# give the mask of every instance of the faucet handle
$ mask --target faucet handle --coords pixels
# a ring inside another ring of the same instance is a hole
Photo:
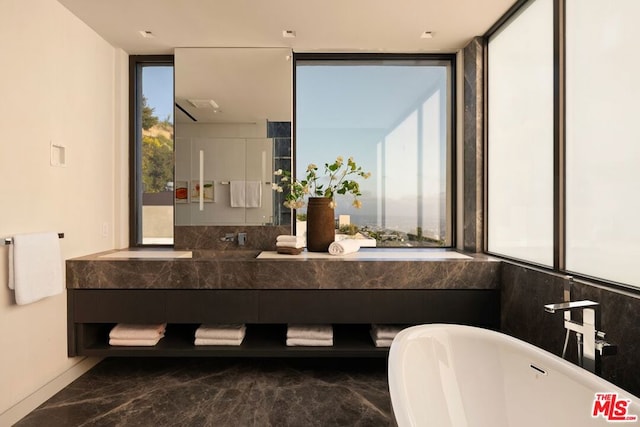
[[[238,245],[240,246],[244,246],[246,243],[247,237],[247,233],[245,232],[239,232],[238,235]]]

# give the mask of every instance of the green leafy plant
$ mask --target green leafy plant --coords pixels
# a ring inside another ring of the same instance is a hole
[[[360,178],[368,179],[372,173],[363,171],[362,167],[357,165],[353,158],[349,157],[346,163],[340,155],[332,164],[324,163],[324,175],[318,175],[318,166],[312,163],[307,166],[305,179],[299,180],[293,180],[289,171],[277,170],[273,174],[281,179],[272,185],[273,190],[280,192],[288,191],[285,197],[284,206],[291,209],[299,209],[305,205],[305,197],[324,197],[333,199],[330,206],[335,207],[334,195],[339,194],[344,195],[349,194],[353,196],[352,205],[357,208],[361,208],[361,202],[357,199],[361,195],[359,184],[355,179]]]

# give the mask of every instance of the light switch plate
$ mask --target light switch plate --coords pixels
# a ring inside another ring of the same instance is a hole
[[[50,162],[51,166],[60,167],[66,167],[66,146],[51,142],[50,145]]]

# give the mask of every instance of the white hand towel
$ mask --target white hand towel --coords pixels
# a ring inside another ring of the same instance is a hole
[[[15,290],[15,300],[18,305],[28,304],[46,297],[62,293],[64,286],[63,280],[62,259],[58,234],[53,232],[32,233],[13,236],[13,243],[9,248],[9,288]]]
[[[304,248],[306,245],[306,241],[304,238],[294,242],[276,242],[276,247],[281,247],[300,248]]]
[[[113,338],[109,340],[109,345],[116,346],[155,346],[159,341],[163,337],[159,337],[154,339],[117,339]]]
[[[332,255],[343,255],[357,252],[360,248],[360,244],[356,240],[352,239],[346,239],[339,241],[335,241],[329,245],[328,252]]]
[[[248,208],[261,208],[262,188],[262,181],[247,181],[245,191],[245,206]]]
[[[231,207],[246,207],[246,188],[245,181],[230,181],[230,203]]]
[[[156,339],[159,337],[163,336],[166,328],[166,324],[124,324],[120,323],[113,327],[108,336],[113,339]]]
[[[245,337],[246,327],[244,324],[228,324],[206,325],[202,324],[195,332],[195,338],[219,339],[236,340],[241,340]]]
[[[287,326],[287,338],[316,339],[324,340],[333,338],[333,330],[331,325],[300,325],[292,324]]]
[[[234,339],[212,338],[195,338],[194,345],[213,345],[234,346],[238,346],[242,344],[243,339]]]
[[[317,339],[295,338],[287,338],[286,343],[287,346],[333,346],[333,339]]]

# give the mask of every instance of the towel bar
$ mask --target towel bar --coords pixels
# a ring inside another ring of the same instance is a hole
[[[230,181],[221,181],[220,184],[223,185],[229,185],[230,183]],[[267,185],[271,185],[271,182],[266,182],[263,184]]]
[[[9,245],[13,243],[13,239],[11,238],[5,238],[4,240],[4,244],[7,245]],[[61,239],[64,238],[64,233],[58,233],[58,237]]]

